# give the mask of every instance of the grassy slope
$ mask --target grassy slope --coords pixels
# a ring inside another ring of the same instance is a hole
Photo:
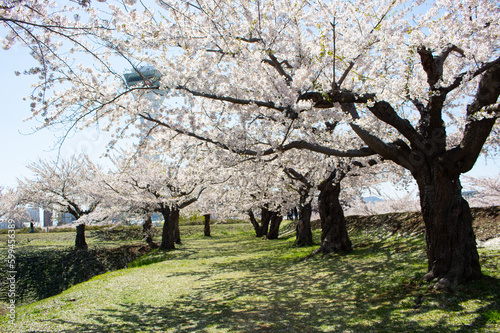
[[[17,322],[14,328],[4,318],[0,319],[0,331],[31,332],[302,332],[371,331],[454,332],[458,330],[466,332],[495,332],[500,330],[499,308],[500,302],[500,251],[480,250],[483,270],[489,277],[457,289],[454,293],[436,292],[417,282],[425,270],[424,242],[422,236],[406,237],[383,237],[373,233],[352,235],[355,250],[347,256],[333,256],[300,261],[315,248],[293,248],[293,238],[274,241],[266,241],[253,237],[250,230],[243,232],[238,228],[226,229],[222,226],[213,227],[211,238],[197,237],[202,234],[201,230],[184,239],[184,243],[178,250],[166,253],[154,252],[136,262],[137,267],[107,273],[75,286],[59,295],[17,309]]]

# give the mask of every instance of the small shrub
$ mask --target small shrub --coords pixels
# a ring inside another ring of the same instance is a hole
[[[483,314],[487,322],[489,323],[496,324],[500,323],[500,312],[496,310],[490,310]]]

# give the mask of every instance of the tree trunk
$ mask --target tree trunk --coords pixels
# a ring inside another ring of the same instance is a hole
[[[432,164],[427,164],[421,167],[414,175],[419,187],[422,214],[426,229],[425,231],[428,272],[423,278],[427,281],[436,281],[436,287],[445,287],[451,284],[458,284],[481,276],[481,271],[474,232],[472,226],[473,218],[467,201],[462,198],[461,185],[458,172],[454,175],[450,172],[445,170],[437,161]]]
[[[346,223],[345,219],[339,198],[341,188],[340,184],[340,180],[335,181],[335,174],[342,171],[334,171],[330,177],[319,186],[320,192],[318,199],[318,203],[321,222],[322,233],[321,238],[321,245],[317,252],[325,254],[330,253],[349,253],[352,249],[352,245],[347,232]]]
[[[210,214],[205,214],[204,217],[204,236],[209,237],[211,236],[210,231]]]
[[[175,233],[175,221],[172,217],[171,211],[169,207],[163,207],[160,211],[164,219],[164,222],[162,232],[162,240],[160,245],[160,249],[168,250],[175,249],[175,242],[176,238]]]
[[[81,224],[79,224],[76,228],[76,234],[75,245],[76,249],[83,250],[88,250],[88,246],[86,242],[85,235],[85,224],[83,223]]]
[[[256,219],[254,214],[252,210],[251,209],[247,211],[251,222],[254,228],[256,235],[256,237],[262,237],[262,230],[259,223]]]
[[[249,210],[248,211],[248,216],[250,216],[250,222],[252,223],[253,227],[255,230],[255,236],[258,237],[262,237],[266,236],[267,238],[267,234],[269,227],[269,222],[271,219],[271,212],[265,208],[262,208],[261,213],[261,215],[260,224],[257,220],[251,209]]]
[[[311,227],[311,220],[310,222],[312,210],[311,204],[310,202],[305,204],[301,204],[299,207],[299,217],[296,228],[296,243],[295,241],[296,246],[303,246],[312,245],[313,241]]]
[[[170,216],[173,221],[174,227],[174,231],[175,243],[180,245],[181,243],[180,233],[179,224],[180,210],[177,208],[172,208],[171,211]]]
[[[144,239],[150,247],[152,249],[158,248],[160,246],[153,241],[152,234],[152,221],[151,216],[152,215],[148,214],[145,219],[143,225],[143,233]]]
[[[278,239],[279,233],[279,228],[283,218],[281,214],[277,212],[272,212],[271,215],[270,222],[270,226],[269,230],[267,234],[267,239]]]
[[[271,220],[272,216],[272,212],[267,209],[268,208],[263,207],[262,209],[261,207],[261,231],[262,237],[267,237],[269,229],[269,224]]]

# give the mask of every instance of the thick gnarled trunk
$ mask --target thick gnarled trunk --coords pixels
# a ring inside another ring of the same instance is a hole
[[[204,235],[205,237],[209,237],[211,236],[210,223],[210,214],[205,214],[204,217]]]
[[[304,246],[313,245],[313,242],[311,226],[311,220],[312,208],[310,202],[303,205],[301,204],[299,208],[299,216],[296,228],[296,243],[295,241],[296,246]]]
[[[321,221],[322,234],[321,237],[321,245],[317,252],[325,254],[330,253],[349,253],[352,249],[352,244],[349,238],[346,226],[346,223],[343,211],[339,198],[341,187],[339,182],[333,181],[334,177],[330,177],[329,179],[324,181],[320,186],[320,193],[318,199],[318,204]]]
[[[261,219],[260,224],[257,220],[252,210],[249,210],[248,213],[250,220],[254,228],[256,235],[256,237],[262,237],[267,236],[268,231],[269,227],[269,223],[271,216],[270,212],[266,209],[262,207],[261,214]]]
[[[271,220],[272,216],[272,212],[267,209],[268,208],[263,207],[262,209],[261,207],[261,234],[263,238],[265,236],[267,239],[269,228],[269,224]]]
[[[85,237],[85,224],[83,223],[81,224],[79,224],[76,228],[76,232],[75,245],[76,249],[83,250],[87,250],[88,248]]]
[[[267,234],[267,239],[278,239],[279,233],[280,224],[281,224],[283,218],[281,214],[277,212],[271,212],[270,225],[269,230]]]
[[[248,214],[251,222],[253,226],[255,231],[256,237],[262,237],[264,236],[264,232],[263,229],[255,217],[255,216],[252,210],[248,210]],[[267,230],[266,231],[267,233]]]
[[[164,222],[162,232],[162,240],[160,245],[160,249],[166,250],[170,250],[175,249],[176,237],[176,222],[178,225],[178,213],[177,216],[177,221],[176,218],[175,210],[172,210],[168,207],[163,207],[160,211],[164,219]]]
[[[158,248],[159,246],[158,244],[154,242],[152,237],[153,229],[151,215],[147,215],[144,221],[143,226],[143,235],[144,239],[150,247],[152,249]]]
[[[444,171],[442,166],[437,163],[424,166],[414,175],[419,187],[422,213],[426,229],[425,234],[428,265],[428,273],[423,277],[427,281],[433,281],[443,285],[458,284],[481,276],[481,271],[474,232],[472,226],[473,219],[467,201],[462,197],[459,173],[453,175],[449,172]]]
[[[268,239],[277,239],[279,232],[279,228],[282,221],[282,215],[278,213],[271,211],[265,207],[261,209],[261,219],[260,224],[251,210],[249,210],[248,213],[251,222],[254,228],[257,237],[265,237]]]
[[[174,224],[174,233],[175,243],[180,245],[181,244],[182,244],[180,235],[179,222],[180,214],[180,210],[177,208],[171,208],[170,219],[171,219],[173,224]]]

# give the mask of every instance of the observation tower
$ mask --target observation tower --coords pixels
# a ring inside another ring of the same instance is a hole
[[[144,98],[152,104],[152,109],[157,109],[161,107],[167,91],[159,89],[160,85],[161,73],[152,66],[148,65],[142,66],[133,69],[129,72],[123,74],[127,87],[128,88],[145,88],[147,89],[133,91],[134,98],[138,100]]]

